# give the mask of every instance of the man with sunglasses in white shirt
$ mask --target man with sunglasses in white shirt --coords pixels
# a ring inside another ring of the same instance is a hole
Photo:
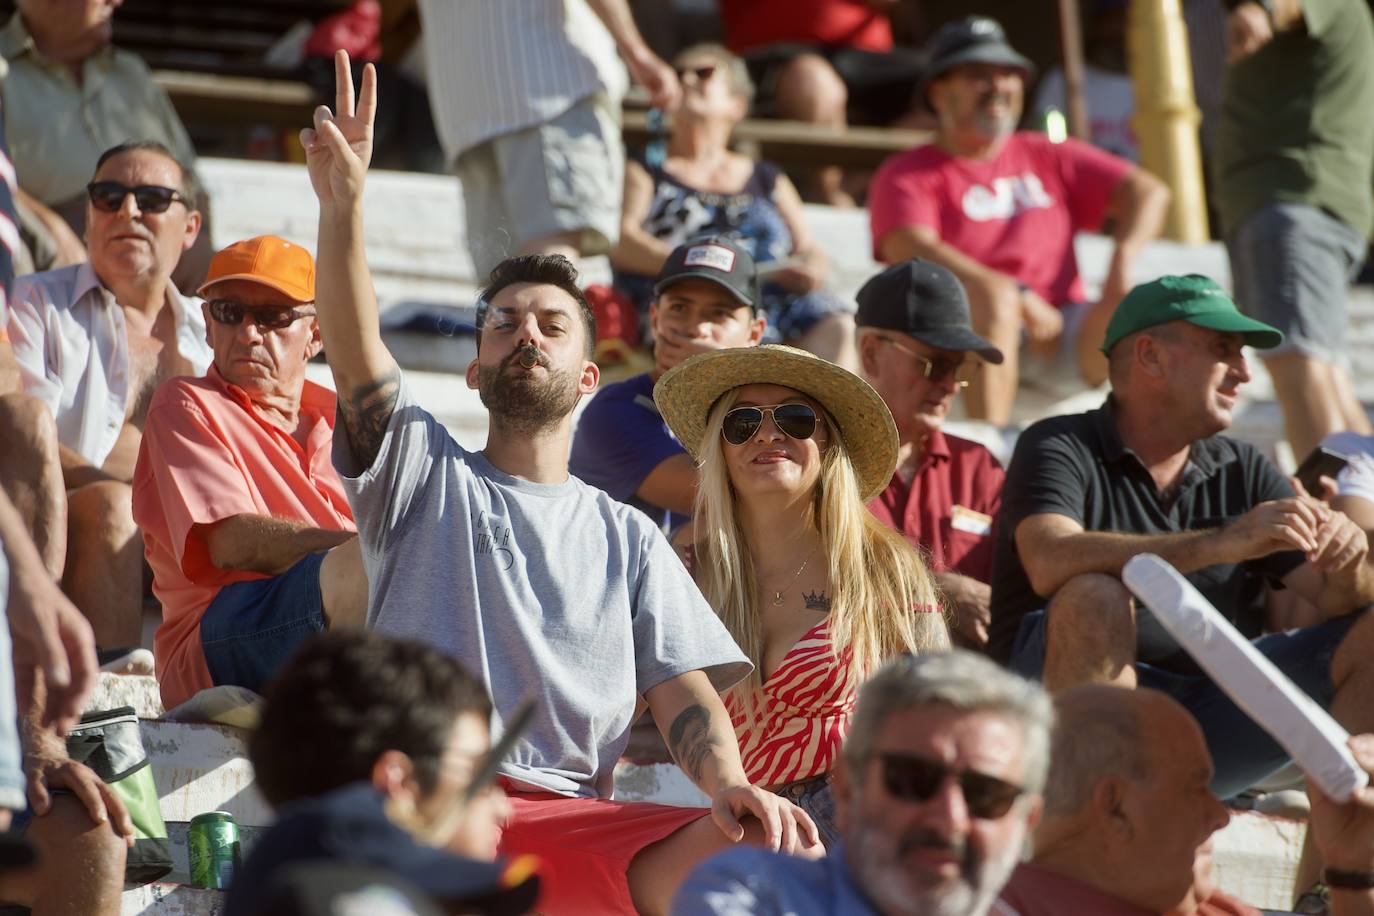
[[[889,486],[868,506],[875,516],[927,553],[932,570],[950,606],[952,634],[961,645],[980,649],[987,641],[994,523],[1000,510],[1004,471],[994,456],[982,445],[941,432],[955,398],[986,363],[1001,364],[1003,353],[973,331],[969,302],[963,285],[949,269],[916,257],[889,267],[866,282],[857,295],[858,343],[862,372],[891,410],[899,435],[898,465]]]
[[[201,378],[177,378],[158,389],[149,407],[133,485],[133,516],[141,527],[164,620],[156,635],[157,675],[164,705],[170,709],[210,686],[237,685],[258,691],[301,642],[328,626],[361,625],[368,593],[351,510],[331,460],[335,411],[334,393],[306,379],[306,363],[322,349],[315,308],[315,264],[307,250],[271,235],[235,243],[213,256],[206,282],[200,289],[213,363]]]
[[[86,233],[88,262],[17,279],[7,328],[24,391],[45,404],[56,423],[57,449],[66,496],[67,546],[63,588],[90,621],[102,648],[137,646],[142,632],[142,546],[130,513],[130,483],[149,397],[159,382],[178,375],[202,374],[211,360],[198,302],[180,295],[170,277],[183,253],[195,243],[201,224],[193,176],[164,146],[154,141],[136,141],[115,146],[101,155],[88,190]],[[1,467],[8,474],[35,475],[53,461],[31,462],[16,450]]]
[[[899,655],[863,685],[833,783],[841,839],[821,861],[804,861],[755,849],[737,848],[718,855],[695,869],[674,898],[672,916],[985,916],[1019,859],[1027,836],[1039,820],[1050,752],[1054,710],[1044,690],[981,656],[956,650],[923,656]]]

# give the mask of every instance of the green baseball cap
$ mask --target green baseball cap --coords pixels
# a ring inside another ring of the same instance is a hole
[[[1284,341],[1284,334],[1277,329],[1242,314],[1229,296],[1214,280],[1202,275],[1166,276],[1134,287],[1119,303],[1107,327],[1101,352],[1109,354],[1113,346],[1124,337],[1135,332],[1173,321],[1182,320],[1204,328],[1242,334],[1246,345],[1259,349],[1269,349],[1279,346]]]

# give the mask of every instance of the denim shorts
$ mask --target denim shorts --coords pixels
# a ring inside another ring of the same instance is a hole
[[[1201,727],[1215,766],[1212,790],[1223,799],[1234,797],[1275,773],[1291,760],[1285,750],[1241,709],[1205,674],[1181,674],[1138,661],[1135,667],[1139,685],[1167,693],[1190,711]],[[1330,670],[1332,657],[1351,627],[1365,611],[1309,627],[1264,635],[1252,641],[1255,647],[1323,708],[1328,710],[1335,692]],[[1022,619],[1008,667],[1024,676],[1039,679],[1043,670],[1046,642],[1045,612],[1040,609]]]
[[[266,683],[304,641],[326,628],[319,582],[321,565],[326,554],[322,552],[308,555],[276,577],[236,583],[223,587],[207,607],[200,624],[202,649],[212,681],[216,686],[242,686],[260,693]]]
[[[0,550],[0,806],[17,812],[24,810],[26,782],[22,769],[22,750],[17,729],[18,715],[15,688],[11,637],[7,618],[4,614],[6,601],[9,591],[9,573],[4,554]]]
[[[828,850],[839,838],[835,821],[836,814],[830,775],[826,774],[785,784],[774,788],[774,793],[792,802],[808,814],[816,825],[823,844]]]

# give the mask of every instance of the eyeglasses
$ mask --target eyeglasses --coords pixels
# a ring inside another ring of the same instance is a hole
[[[117,212],[122,206],[127,195],[132,194],[140,211],[146,213],[161,213],[166,211],[172,203],[179,202],[188,206],[186,199],[179,191],[167,187],[151,185],[129,187],[114,181],[90,182],[87,186],[88,197],[95,208],[104,212]]]
[[[260,330],[279,330],[287,327],[302,317],[315,317],[315,312],[269,306],[250,306],[236,300],[228,299],[214,299],[207,302],[210,315],[217,322],[236,328],[247,314]]]
[[[801,440],[809,439],[814,433],[817,423],[817,414],[810,405],[799,403],[785,404],[759,407],[747,406],[733,408],[726,413],[723,419],[721,433],[724,440],[732,445],[741,445],[750,439],[760,427],[766,414],[777,428],[790,438]]]
[[[717,64],[706,64],[693,67],[676,67],[675,70],[680,80],[684,79],[690,73],[698,84],[706,83],[717,70]]]
[[[1016,800],[1024,794],[1025,789],[1000,779],[972,770],[954,770],[937,761],[917,755],[879,752],[876,757],[882,767],[883,784],[887,792],[894,797],[905,801],[926,802],[936,795],[947,778],[954,778],[958,783],[970,816],[981,819],[997,819],[1006,815]]]
[[[920,364],[923,377],[927,380],[939,382],[952,375],[958,388],[966,388],[977,374],[982,364],[981,360],[970,357],[959,359],[933,360],[916,352],[896,339],[881,336],[879,339],[910,356]]]

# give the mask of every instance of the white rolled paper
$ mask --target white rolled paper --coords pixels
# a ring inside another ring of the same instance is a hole
[[[1122,578],[1126,586],[1151,609],[1163,626],[1225,693],[1280,744],[1329,798],[1342,803],[1368,784],[1368,774],[1356,763],[1347,745],[1349,733],[1236,630],[1196,588],[1163,559],[1153,554],[1139,554],[1124,565]]]

